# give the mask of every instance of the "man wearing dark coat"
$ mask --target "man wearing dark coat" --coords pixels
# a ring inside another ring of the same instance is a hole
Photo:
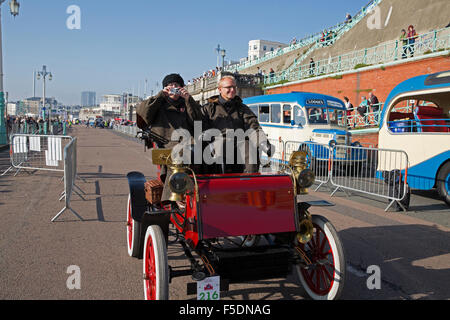
[[[137,126],[142,129],[150,127],[153,132],[169,141],[167,144],[157,143],[158,147],[170,149],[175,147],[180,141],[171,141],[172,135],[176,130],[183,129],[188,131],[191,137],[194,135],[194,121],[201,121],[201,106],[190,96],[185,87],[183,78],[178,74],[169,74],[163,80],[163,90],[156,95],[142,102],[136,109],[137,117]],[[160,178],[165,183],[161,201],[167,201],[171,193],[166,176],[170,176],[171,172],[167,170],[166,166],[161,166]]]
[[[253,158],[249,155],[251,149],[249,146],[251,140],[256,144],[256,147],[262,147],[262,150],[270,153],[271,150],[266,150],[271,147],[267,142],[267,138],[262,129],[256,116],[247,105],[243,103],[240,97],[235,94],[237,93],[236,80],[231,76],[224,76],[219,82],[218,88],[219,94],[208,99],[208,103],[202,107],[203,119],[203,129],[218,129],[222,134],[225,139],[227,130],[232,130],[241,129],[245,132],[252,132],[247,130],[252,129],[254,134],[252,137],[256,139],[248,139],[244,144],[238,145],[236,141],[232,142],[235,148],[233,164],[226,163],[226,148],[224,147],[223,161],[224,163],[223,169],[224,173],[246,173],[257,172],[259,168],[259,159],[257,159],[259,154],[255,154]],[[247,150],[242,163],[238,163],[237,158],[237,153],[243,151],[244,146]],[[248,161],[252,159],[256,161]]]
[[[150,126],[153,132],[170,141],[165,145],[158,145],[158,147],[165,148],[171,148],[179,142],[171,141],[172,133],[178,129],[186,129],[193,137],[194,131],[194,121],[201,121],[202,119],[200,110],[201,106],[190,96],[185,87],[183,78],[178,74],[169,74],[163,80],[163,90],[156,95],[142,102],[136,109],[137,117],[137,126],[142,129],[146,128]]]

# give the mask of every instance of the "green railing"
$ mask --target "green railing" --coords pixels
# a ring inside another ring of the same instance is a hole
[[[308,36],[300,40],[295,44],[290,45],[284,48],[267,53],[262,57],[244,62],[236,65],[226,66],[223,70],[230,72],[236,72],[253,66],[286,54],[292,51],[312,46],[304,51],[306,51],[299,60],[294,61],[294,66],[295,65],[304,59],[307,55],[306,53],[313,47],[324,45],[330,45],[365,17],[375,6],[379,4],[382,0],[372,0],[366,5],[353,17],[351,22],[342,22],[330,28],[325,29],[334,36],[328,40],[321,42],[322,32],[319,32]]]
[[[264,81],[264,85],[270,85],[278,83],[282,81],[285,82],[302,80],[318,76],[337,74],[363,67],[389,63],[404,59],[411,59],[420,56],[426,55],[431,53],[449,51],[450,47],[450,28],[445,28],[437,30],[418,36],[414,44],[403,45],[403,41],[395,40],[373,47],[351,52],[350,53],[321,60],[315,62],[315,67],[312,68],[309,64],[304,64],[293,70],[286,70],[270,75],[266,75]]]
[[[379,127],[380,117],[381,113],[383,109],[384,103],[379,103],[379,104],[365,107],[367,108],[363,115],[360,114],[357,109],[359,107],[355,107],[352,109],[347,109],[347,123],[349,130],[356,129],[362,129],[375,128]]]

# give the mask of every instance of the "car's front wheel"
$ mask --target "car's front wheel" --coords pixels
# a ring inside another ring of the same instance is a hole
[[[308,262],[306,266],[296,265],[295,272],[302,286],[304,297],[316,300],[333,300],[337,299],[341,296],[345,281],[346,265],[343,247],[336,230],[333,226],[326,218],[316,215],[312,215],[313,231],[313,235],[311,240],[305,244],[297,244],[298,249],[305,255]]]
[[[157,225],[150,225],[147,230],[145,237],[143,259],[144,292],[145,300],[167,300],[169,296],[169,273],[167,251],[165,240],[161,227]]]

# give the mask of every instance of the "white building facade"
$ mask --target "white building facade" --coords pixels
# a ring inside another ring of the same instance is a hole
[[[7,103],[7,115],[11,115],[16,116],[17,114],[17,103],[14,103],[11,102]]]
[[[119,114],[121,113],[123,106],[123,96],[119,94],[108,94],[102,96],[102,101],[100,104],[100,109],[105,111],[112,112]]]
[[[248,60],[251,61],[262,57],[266,54],[271,52],[275,52],[278,50],[288,46],[288,45],[283,43],[271,41],[263,40],[249,40]]]

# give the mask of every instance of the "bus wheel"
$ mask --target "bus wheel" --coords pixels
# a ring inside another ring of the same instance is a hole
[[[441,168],[438,174],[437,179],[437,189],[440,196],[441,196],[448,206],[450,206],[450,162],[448,162]]]

